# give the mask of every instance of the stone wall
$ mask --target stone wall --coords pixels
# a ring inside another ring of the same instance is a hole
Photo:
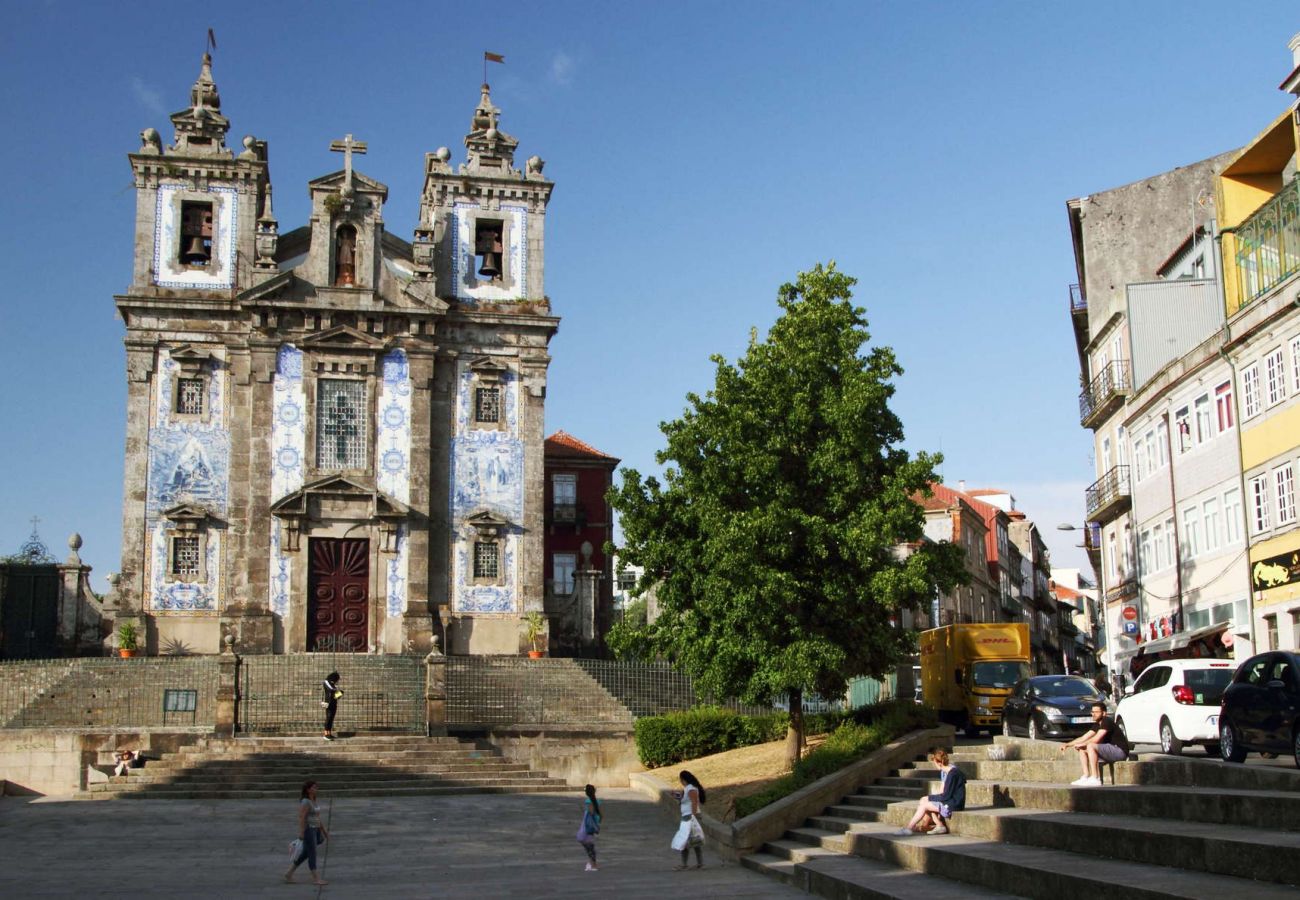
[[[0,782],[6,795],[38,794],[60,796],[72,794],[86,787],[89,767],[105,767],[111,765],[113,753],[119,749],[143,750],[148,758],[175,751],[209,729],[181,729],[165,731],[121,728],[87,731],[72,729],[34,729],[0,730]]]
[[[542,728],[491,729],[482,735],[510,761],[544,771],[551,777],[564,779],[571,786],[579,788],[589,783],[597,787],[628,787],[630,772],[640,767],[632,731],[615,729],[567,728],[560,726],[550,726]]]

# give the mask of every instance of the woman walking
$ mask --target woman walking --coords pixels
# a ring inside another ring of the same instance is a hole
[[[599,867],[597,861],[595,842],[595,835],[599,834],[601,818],[601,808],[596,796],[596,788],[588,783],[585,787],[586,800],[585,798],[582,823],[576,835],[577,840],[583,847],[589,859],[584,871],[597,871]]]
[[[948,752],[943,747],[936,747],[929,753],[929,759],[937,766],[941,776],[942,793],[920,797],[913,817],[906,827],[898,831],[899,836],[917,833],[926,833],[939,835],[948,833],[947,823],[953,812],[964,809],[966,777],[950,760]]]
[[[321,823],[319,807],[316,800],[317,794],[317,782],[309,780],[302,786],[298,814],[298,832],[301,848],[283,876],[285,882],[293,882],[295,869],[306,859],[312,875],[312,882],[317,885],[328,884],[317,875],[316,847],[329,838],[327,830]]]
[[[691,772],[684,770],[678,775],[683,790],[673,792],[673,796],[680,801],[681,823],[672,843],[673,848],[681,852],[681,863],[674,868],[678,871],[688,868],[690,848],[694,848],[696,859],[695,869],[703,869],[702,851],[704,840],[703,831],[698,819],[701,804],[706,800],[706,792],[700,782]]]
[[[338,687],[340,677],[338,672],[331,672],[322,683],[323,696],[321,704],[326,710],[324,733],[324,740],[334,740],[333,725],[337,710],[338,701],[344,693]]]

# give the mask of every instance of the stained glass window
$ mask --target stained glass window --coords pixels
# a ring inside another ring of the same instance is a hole
[[[499,578],[499,547],[495,541],[479,541],[474,544],[473,578],[494,579]]]
[[[203,409],[204,379],[200,378],[179,378],[177,382],[176,401],[176,413],[186,415],[202,415]]]
[[[316,422],[317,467],[322,470],[358,470],[367,468],[366,409],[366,384],[360,380],[323,379],[318,384]]]
[[[173,537],[172,551],[173,549],[171,571],[173,576],[185,578],[193,578],[198,576],[200,570],[199,543],[199,537],[194,536]]]
[[[475,392],[475,421],[479,423],[498,423],[500,419],[500,389],[496,387],[478,387]]]

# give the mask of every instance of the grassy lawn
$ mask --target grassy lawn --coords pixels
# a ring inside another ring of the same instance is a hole
[[[646,771],[672,789],[680,787],[678,773],[684,769],[691,771],[705,787],[708,798],[703,810],[718,820],[729,821],[733,818],[732,806],[734,799],[758,792],[792,770],[785,760],[785,741],[781,740],[737,749]],[[825,740],[825,735],[808,736],[805,754]]]

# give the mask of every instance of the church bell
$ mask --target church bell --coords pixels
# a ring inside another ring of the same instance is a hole
[[[201,236],[196,235],[189,238],[185,251],[181,254],[181,263],[188,265],[206,265],[210,259],[210,255]]]
[[[492,280],[501,276],[501,259],[502,247],[501,232],[493,230],[485,229],[478,233],[476,251],[483,259],[477,274]]]

